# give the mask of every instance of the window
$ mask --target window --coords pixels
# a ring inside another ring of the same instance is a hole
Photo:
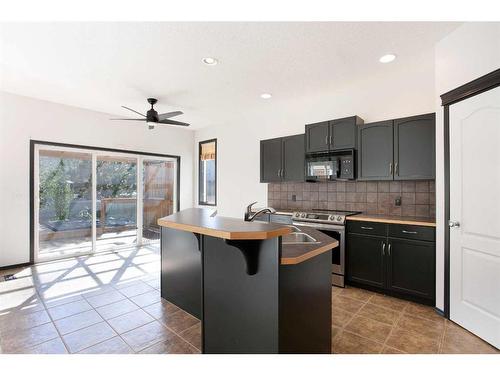
[[[217,140],[215,139],[199,142],[199,205],[207,205],[216,206],[216,186],[217,164]]]

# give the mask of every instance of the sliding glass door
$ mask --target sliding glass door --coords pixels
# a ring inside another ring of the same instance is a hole
[[[160,229],[157,223],[158,218],[171,214],[177,210],[177,177],[178,159],[171,157],[156,157],[138,154],[124,153],[37,144],[34,149],[34,242],[35,262],[103,251],[114,250],[159,242]]]

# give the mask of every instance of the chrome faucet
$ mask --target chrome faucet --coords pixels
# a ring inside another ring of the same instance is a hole
[[[276,210],[270,207],[261,209],[258,211],[254,213],[252,213],[252,206],[258,202],[253,202],[247,206],[246,211],[244,216],[244,220],[249,222],[253,221],[260,215],[266,213],[274,213],[277,211]]]

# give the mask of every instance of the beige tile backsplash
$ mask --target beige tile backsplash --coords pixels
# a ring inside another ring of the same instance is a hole
[[[417,217],[435,217],[435,180],[418,180],[416,181],[334,181],[311,183],[306,182],[290,183],[272,183],[268,185],[268,205],[276,209],[307,210],[314,209],[347,210],[361,211],[367,214],[374,214]],[[401,206],[396,206],[394,200],[399,197],[401,198]]]

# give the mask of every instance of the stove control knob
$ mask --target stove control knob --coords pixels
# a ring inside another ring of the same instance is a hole
[[[342,221],[342,217],[341,216],[337,216],[336,220],[337,218],[337,221],[341,222],[339,221]]]
[[[301,213],[300,217],[301,215],[301,218],[305,218],[306,217],[306,213]]]
[[[334,221],[335,220],[335,216],[333,215],[329,215],[328,220],[330,221]]]

